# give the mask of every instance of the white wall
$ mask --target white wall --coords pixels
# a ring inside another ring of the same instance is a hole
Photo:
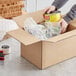
[[[51,5],[54,0],[37,0],[37,10],[39,10],[45,8],[49,6],[51,6]]]
[[[36,4],[36,0],[25,0],[24,4],[25,2],[25,8],[27,12],[32,12],[36,11],[37,7]]]
[[[29,12],[31,12],[35,11],[40,10],[47,7],[51,5],[51,3],[55,0],[27,0],[27,9],[25,9]],[[70,0],[59,10],[61,10],[63,14],[67,13],[71,7],[75,4],[76,4],[76,0]]]

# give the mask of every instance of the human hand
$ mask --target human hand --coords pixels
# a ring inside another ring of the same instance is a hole
[[[63,18],[60,23],[61,25],[61,34],[66,32],[68,25],[68,24]]]
[[[56,10],[56,7],[54,6],[50,6],[44,9],[44,13],[48,12],[46,13],[48,13],[52,12]]]

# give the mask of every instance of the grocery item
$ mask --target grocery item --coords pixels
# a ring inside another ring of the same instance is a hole
[[[46,22],[56,22],[60,21],[61,17],[61,15],[60,11],[55,11],[48,14],[46,12],[44,16]]]
[[[24,25],[24,29],[30,33],[31,34],[35,36],[41,40],[45,40],[52,37],[60,34],[60,24],[58,23],[54,23],[57,25],[55,26],[56,25],[52,26],[54,25],[50,22],[45,22],[42,24],[38,24],[30,17],[31,18],[27,18],[25,21]]]
[[[59,11],[55,11],[48,14],[46,12],[44,16],[45,20],[45,26],[49,28],[48,29],[52,32],[52,36],[55,36],[60,34],[61,32],[61,27],[60,23],[61,19],[61,12]]]
[[[50,31],[51,34],[52,32],[52,36],[56,36],[60,34],[61,33],[61,29],[60,22],[52,22],[54,23],[50,22],[45,22],[44,24]]]
[[[2,45],[2,47],[1,47],[3,51],[3,53],[4,55],[8,55],[10,52],[10,47],[7,45]]]
[[[43,40],[47,39],[46,34],[46,30],[45,26],[44,26],[40,24],[38,24],[30,17],[31,18],[27,18],[24,24],[24,29],[30,33],[31,34],[42,40]]]
[[[0,61],[4,61],[5,58],[4,57],[3,50],[0,50]]]

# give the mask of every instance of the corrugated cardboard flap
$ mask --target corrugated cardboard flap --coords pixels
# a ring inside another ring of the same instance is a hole
[[[76,36],[76,30],[74,30],[69,32],[56,36],[51,38],[45,41],[53,42],[57,42],[71,37]]]
[[[24,13],[20,16],[13,18],[14,22],[15,20],[16,22],[19,26],[19,27],[23,28],[25,20],[30,17],[31,17],[38,23],[42,22],[43,21],[44,21],[43,15],[44,11],[42,10],[39,11],[31,13]]]
[[[69,24],[75,27],[76,27],[76,19],[72,20]]]
[[[33,43],[41,41],[39,39],[33,36],[27,32],[22,30],[23,29],[19,29],[9,32],[8,33],[8,34],[19,41],[25,45],[28,45]]]
[[[39,10],[41,11],[32,12],[34,13],[29,13],[29,16],[33,18],[36,22],[36,23],[40,23],[44,21],[44,16],[43,18],[44,10]]]
[[[17,23],[20,28],[23,28],[24,24],[24,21],[30,16],[26,13],[23,13],[23,14],[17,17],[14,17],[13,20]]]

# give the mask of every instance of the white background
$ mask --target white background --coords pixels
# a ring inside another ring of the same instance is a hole
[[[27,1],[26,4],[27,4],[26,7],[25,7],[28,12],[33,12],[39,10],[40,10],[47,7],[51,5],[54,0],[25,0]],[[76,0],[70,0],[59,10],[61,10],[63,14],[67,13],[74,4],[76,4]]]

